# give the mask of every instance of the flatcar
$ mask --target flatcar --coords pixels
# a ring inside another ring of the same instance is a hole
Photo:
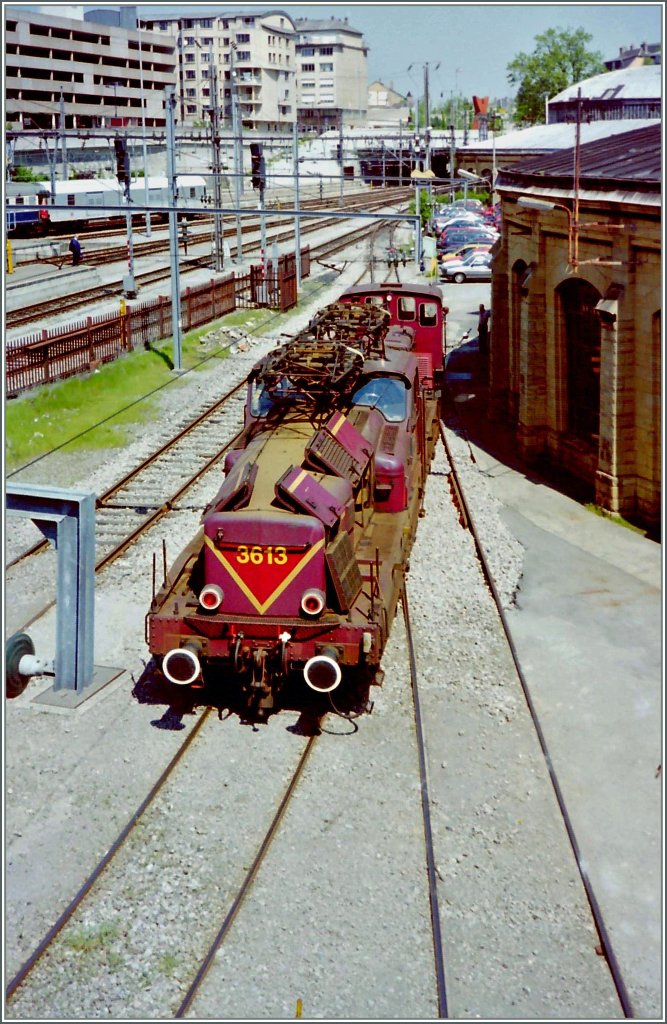
[[[369,709],[370,701],[359,698],[381,679],[380,661],[395,614],[423,500],[425,481],[436,440],[446,312],[437,286],[359,285],[316,314],[306,329],[270,353],[253,368],[248,379],[244,426],[225,458],[223,485],[203,512],[200,529],[155,589],[146,619],[146,644],[168,684],[206,690],[216,700],[234,702],[251,721],[264,720],[284,703],[287,692],[291,701]]]

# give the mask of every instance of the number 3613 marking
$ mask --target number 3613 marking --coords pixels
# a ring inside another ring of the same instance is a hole
[[[287,562],[287,551],[285,547],[281,546],[270,546],[264,547],[257,545],[250,547],[246,545],[237,546],[236,559],[239,564],[247,564],[260,565],[266,563],[269,565],[285,565]]]

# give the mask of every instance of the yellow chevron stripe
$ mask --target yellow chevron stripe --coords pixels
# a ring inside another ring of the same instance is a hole
[[[264,603],[260,603],[252,592],[222,552],[218,549],[210,538],[205,535],[205,542],[232,577],[249,601],[260,615],[264,614],[267,610],[271,606],[315,555],[324,547],[324,538],[321,539],[307,551],[288,575],[271,594]]]

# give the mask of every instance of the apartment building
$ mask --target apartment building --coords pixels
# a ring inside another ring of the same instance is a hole
[[[347,19],[296,19],[296,57],[298,66],[297,85],[297,110],[300,129],[323,131],[341,126],[353,127],[365,124],[368,102],[367,57],[368,49],[361,33],[348,24]]]
[[[243,129],[291,132],[296,116],[296,90],[295,25],[284,11],[247,11],[242,13],[225,13],[220,15],[149,19],[143,23],[148,31],[168,37],[176,47],[178,56],[177,83],[178,104],[177,114],[180,125],[197,126],[207,122],[214,98],[214,79],[217,83],[217,102],[223,126],[231,130],[234,90],[237,94],[238,108]]]
[[[176,71],[175,47],[173,41],[137,28],[136,8],[83,12],[83,6],[43,5],[38,12],[19,7],[5,7],[5,120],[13,128],[51,130],[62,128],[61,115],[66,129],[80,129],[134,126],[145,122],[147,127],[165,126],[164,100],[166,86],[174,84]]]

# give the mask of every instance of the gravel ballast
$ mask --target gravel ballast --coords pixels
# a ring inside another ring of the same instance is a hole
[[[439,444],[407,580],[425,724],[450,1017],[611,1019],[622,1016],[604,960],[595,951],[597,939],[545,766],[491,598],[480,573],[470,536],[460,525],[450,498],[445,455]],[[192,1013],[203,1018],[293,1019],[298,998],[306,1018],[432,1019],[436,1011],[414,733],[402,623],[396,621],[383,663],[386,678],[372,711],[349,736],[324,733],[249,902],[217,957]],[[166,538],[170,559],[193,536],[203,502],[218,488],[219,469],[178,508],[104,572],[95,585],[95,663],[122,668],[124,674],[72,714],[31,702],[49,681],[36,680],[6,708],[6,976],[12,976],[116,836],[200,713],[151,702],[143,621],[150,599],[150,558]],[[175,1009],[193,961],[198,929],[215,930],[197,909],[200,900],[216,911],[254,853],[255,832],[304,740],[293,732],[294,714],[276,716],[256,733],[234,720],[208,722],[190,763],[127,855],[105,877],[65,943],[67,960],[44,964],[6,1010],[8,1018],[159,1019]],[[41,466],[49,482],[101,492],[157,445],[165,419],[174,427],[174,394],[187,413],[226,388],[276,342],[269,336],[240,342],[233,360],[185,377],[165,396],[155,423],[141,428],[142,438],[105,461],[60,455]],[[499,508],[471,461],[464,441],[449,437],[504,606],[510,608],[521,576],[522,550],[501,521]],[[351,270],[288,325],[296,332],[318,306],[335,299],[355,275]],[[54,610],[29,629],[39,655],[53,648]],[[27,565],[22,588],[39,592]]]

